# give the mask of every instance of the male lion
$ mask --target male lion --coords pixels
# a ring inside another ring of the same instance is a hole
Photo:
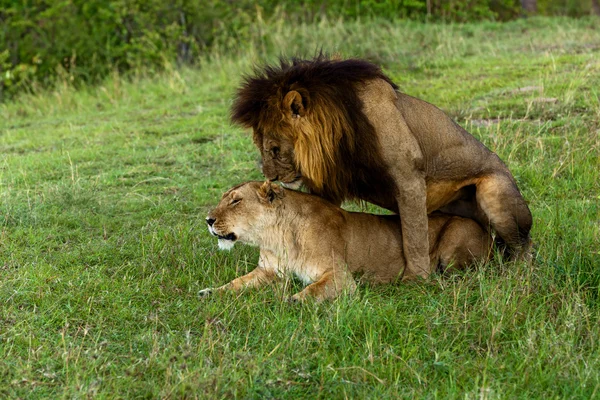
[[[483,226],[493,228],[513,259],[517,259],[528,254],[530,243],[531,213],[506,165],[492,152],[439,109],[426,102],[399,92],[397,87],[377,66],[362,60],[332,60],[320,55],[312,60],[281,61],[279,66],[268,66],[251,77],[247,77],[237,93],[231,116],[234,122],[253,129],[254,142],[261,152],[265,177],[295,188],[303,183],[310,191],[339,205],[344,199],[361,199],[400,214],[402,220],[403,246],[407,270],[405,278],[426,277],[431,273],[428,251],[427,215],[436,210],[475,219]]]
[[[401,277],[404,270],[402,233],[398,226],[398,217],[393,215],[384,216],[346,211],[317,196],[282,188],[268,181],[244,183],[231,189],[225,193],[217,207],[209,213],[206,219],[209,231],[219,238],[219,247],[229,249],[237,241],[261,247],[258,267],[248,274],[216,289],[204,289],[200,293],[204,295],[216,290],[239,290],[245,287],[258,287],[276,280],[284,273],[294,273],[309,285],[303,290],[293,296],[292,300],[302,301],[309,297],[318,301],[335,297],[344,291],[351,292],[357,287],[351,273],[361,273],[364,280],[376,283],[392,282]],[[449,266],[460,268],[478,261],[487,261],[493,241],[491,237],[475,220],[438,213],[429,216],[428,241],[430,245],[428,251],[433,267],[445,270]]]

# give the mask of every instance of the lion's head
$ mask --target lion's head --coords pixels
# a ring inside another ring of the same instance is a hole
[[[363,83],[375,79],[383,79],[396,89],[395,85],[386,77],[376,65],[360,60],[331,60],[321,55],[312,60],[293,59],[289,62],[281,60],[279,65],[266,67],[255,71],[255,76],[247,77],[237,93],[231,116],[234,122],[253,129],[254,142],[261,152],[263,160],[263,172],[268,179],[277,179],[286,184],[304,182],[312,192],[339,203],[344,199],[359,197],[366,192],[389,185],[380,183],[389,178],[380,160],[378,139],[373,127],[362,111],[362,102],[358,94]]]
[[[237,240],[250,244],[258,244],[254,241],[259,237],[264,228],[274,223],[276,209],[284,195],[284,190],[273,182],[248,182],[232,188],[223,195],[217,207],[208,213],[206,220],[210,234],[218,238],[219,248],[224,249],[231,249]]]

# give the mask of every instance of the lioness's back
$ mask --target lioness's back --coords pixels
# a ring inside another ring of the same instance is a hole
[[[366,280],[377,282],[389,282],[401,277],[404,268],[401,227],[397,215],[378,215],[354,212],[345,212],[347,225],[343,235],[347,251],[346,259],[348,266],[352,272],[363,273]]]
[[[393,281],[401,277],[404,267],[404,258],[401,228],[397,215],[380,215],[352,212],[345,212],[347,224],[343,237],[345,241],[347,252],[346,259],[348,266],[352,272],[364,273],[365,279],[375,282],[388,282]],[[440,213],[434,213],[428,218],[429,250],[432,266],[444,270],[450,265],[459,268],[463,268],[477,260],[487,260],[492,242],[491,237],[478,223],[471,219]]]
[[[365,280],[378,283],[391,282],[401,278],[405,266],[402,242],[401,223],[397,215],[378,215],[367,213],[346,211],[319,197],[287,189],[285,203],[287,214],[305,217],[307,231],[300,234],[319,239],[319,245],[331,250],[343,248],[345,262],[352,273],[362,273]],[[428,225],[431,263],[435,267],[445,268],[452,263],[459,267],[463,267],[479,259],[485,259],[492,243],[490,236],[478,223],[471,219],[440,213],[435,213],[429,216]],[[336,243],[331,241],[338,241],[344,243]]]

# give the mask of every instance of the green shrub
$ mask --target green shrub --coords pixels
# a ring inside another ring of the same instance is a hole
[[[232,13],[237,13],[238,9],[224,2],[215,1],[203,2],[182,1],[168,2],[153,0],[38,0],[13,1],[0,0],[0,49],[1,87],[5,95],[22,89],[33,81],[44,83],[59,76],[72,82],[90,82],[101,78],[114,69],[118,71],[161,68],[174,62],[188,63],[196,59],[201,51],[209,46],[214,36],[224,25],[222,20],[229,20]],[[236,27],[232,20],[230,30]]]
[[[330,0],[281,1],[277,0],[205,0],[201,1],[179,0],[168,2],[156,0],[0,0],[0,100],[37,84],[45,85],[60,79],[71,84],[97,81],[112,71],[147,71],[158,70],[174,64],[191,64],[215,44],[225,48],[236,47],[261,33],[255,21],[265,19],[296,23],[325,17],[351,19],[376,17],[392,20],[403,18],[460,22],[485,19],[507,20],[520,16],[520,0]],[[558,13],[576,16],[589,13],[591,0],[538,0],[539,12],[551,14]]]

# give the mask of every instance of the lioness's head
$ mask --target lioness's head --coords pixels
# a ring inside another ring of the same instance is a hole
[[[218,238],[219,248],[229,250],[239,240],[245,243],[259,245],[258,241],[265,228],[274,223],[275,217],[275,210],[280,203],[284,195],[284,190],[273,182],[248,182],[234,187],[224,194],[216,208],[209,212],[206,220],[210,234]]]

